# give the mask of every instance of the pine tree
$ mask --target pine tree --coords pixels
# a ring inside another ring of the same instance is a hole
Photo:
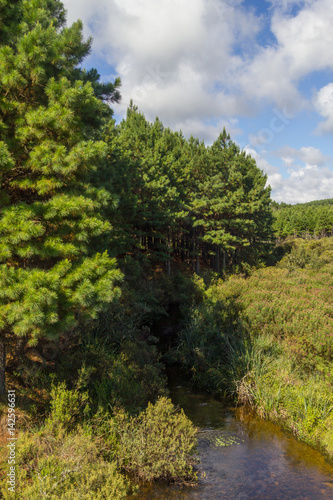
[[[266,178],[251,157],[240,151],[239,147],[231,140],[225,129],[211,147],[207,148],[206,155],[201,154],[201,162],[195,166],[197,182],[192,196],[191,205],[195,220],[192,225],[197,228],[196,236],[211,247],[208,253],[214,253],[215,267],[216,271],[220,271],[220,257],[222,252],[224,268],[227,253],[231,254],[235,263],[237,253],[241,255],[241,259],[254,262],[265,250],[272,238],[272,226],[273,218],[270,203],[270,189],[266,187]]]
[[[33,344],[43,337],[55,338],[80,322],[92,318],[120,293],[117,282],[122,278],[115,261],[106,252],[96,253],[95,247],[99,239],[112,229],[101,213],[110,200],[110,195],[105,188],[91,184],[92,174],[97,172],[106,155],[106,143],[96,139],[96,131],[101,125],[103,118],[112,114],[103,100],[118,100],[119,81],[108,87],[99,86],[96,73],[85,74],[77,67],[89,51],[91,40],[83,41],[81,21],[65,28],[65,11],[59,0],[19,0],[15,2],[1,0],[0,75],[0,174],[1,178],[0,209],[0,393],[5,391],[5,373],[6,343],[22,337]]]
[[[110,188],[118,197],[118,203],[110,217],[116,222],[116,234],[119,251],[146,250],[153,254],[155,258],[166,261],[170,260],[172,234],[178,226],[183,213],[179,190],[179,160],[182,154],[180,145],[182,141],[180,136],[163,127],[162,123],[157,118],[154,123],[149,123],[132,103],[127,112],[127,117],[116,129],[110,124],[107,132],[109,149],[108,154],[110,166],[109,170]]]

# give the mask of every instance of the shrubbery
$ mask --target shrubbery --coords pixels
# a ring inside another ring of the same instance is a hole
[[[70,391],[62,383],[52,390],[51,410],[44,424],[36,431],[21,431],[17,442],[16,493],[18,498],[33,500],[45,499],[54,500],[109,500],[118,500],[125,499],[128,493],[137,489],[121,474],[121,470],[133,473],[138,478],[150,481],[158,479],[181,482],[196,482],[195,463],[196,429],[182,411],[178,412],[169,399],[162,398],[135,417],[128,415],[124,410],[120,410],[113,416],[100,410],[94,417],[79,425],[78,416],[83,397],[76,391]],[[0,490],[4,499],[14,498],[12,494],[8,492],[7,477],[2,480]],[[70,417],[72,411],[76,419]]]
[[[83,399],[77,391],[70,391],[65,388],[64,383],[52,389],[51,411],[45,423],[39,430],[20,432],[17,443],[16,482],[16,498],[34,500],[46,499],[53,500],[80,500],[107,500],[111,498],[117,500],[125,499],[131,489],[129,481],[121,475],[115,462],[104,460],[108,450],[107,444],[98,436],[94,436],[85,428],[75,423]],[[7,478],[4,478],[1,485],[1,492],[4,499],[12,499],[13,495],[8,491]]]
[[[79,429],[69,433],[59,429],[57,433],[48,429],[43,428],[38,433],[21,433],[17,450],[16,498],[33,500],[47,499],[52,500],[82,500],[107,500],[111,498],[117,500],[125,499],[127,494],[131,490],[129,481],[124,478],[117,469],[115,462],[107,462],[102,458],[100,443],[93,440]],[[8,490],[6,478],[2,481],[1,490],[4,499],[10,499],[15,498]]]
[[[155,405],[149,404],[146,410],[142,412],[136,417],[129,417],[120,412],[116,417],[116,421],[118,440],[116,456],[121,468],[134,474],[138,478],[149,481],[160,479],[178,482],[194,482],[197,478],[194,468],[196,461],[194,456],[196,443],[195,437],[197,430],[181,409],[179,413],[169,399],[160,398]]]

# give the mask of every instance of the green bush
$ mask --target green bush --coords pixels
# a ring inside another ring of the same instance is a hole
[[[234,382],[245,374],[247,367],[249,346],[246,332],[243,328],[239,318],[241,306],[237,301],[237,293],[232,289],[221,286],[221,281],[209,286],[203,295],[203,301],[188,312],[188,324],[180,333],[176,357],[191,375],[196,383],[203,388],[223,397],[233,392],[235,388]]]
[[[25,432],[20,434],[17,451],[17,459],[16,494],[9,493],[5,478],[2,482],[0,490],[5,500],[14,498],[34,500],[46,499],[51,500],[110,500],[121,500],[126,498],[130,490],[130,483],[117,470],[116,464],[105,461],[101,455],[103,448],[103,441],[94,440],[79,428],[74,432],[67,433],[63,428],[59,428],[57,433],[46,426],[33,434]]]
[[[156,346],[148,340],[135,339],[135,340],[124,339],[116,345],[106,334],[102,334],[97,330],[88,334],[64,356],[58,369],[59,377],[65,377],[65,381],[70,380],[72,387],[80,389],[79,393],[81,400],[84,395],[88,395],[88,399],[85,403],[87,413],[90,407],[90,417],[101,408],[109,412],[113,409],[120,406],[133,413],[143,409],[149,401],[156,400],[158,396],[167,395],[166,379]],[[73,413],[78,412],[75,408]]]
[[[81,393],[77,390],[68,390],[65,383],[61,383],[56,386],[53,386],[51,392],[51,410],[49,415],[45,422],[47,426],[56,430],[60,426],[66,429],[72,428],[79,417],[81,412],[89,412],[88,397],[88,393]]]
[[[195,457],[196,447],[196,437],[197,430],[186,416],[183,411],[178,412],[169,399],[165,398],[160,398],[155,405],[149,404],[147,409],[135,417],[128,417],[123,412],[118,413],[115,420],[117,428],[118,440],[118,448],[116,452],[116,456],[119,466],[124,470],[134,474],[138,478],[149,481],[160,479],[170,481],[192,483],[196,481],[197,477],[194,468],[196,461]]]
[[[276,267],[285,268],[291,271],[302,268],[318,270],[322,268],[333,261],[333,237],[328,238],[323,238],[319,240],[311,240],[309,241],[298,238],[292,241],[290,250],[280,261]]]

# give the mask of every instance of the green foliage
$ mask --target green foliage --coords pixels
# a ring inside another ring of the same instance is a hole
[[[162,365],[158,362],[159,356],[154,346],[149,347],[145,342],[139,343],[128,343],[123,346],[123,350],[118,356],[108,360],[108,370],[102,379],[90,384],[96,395],[99,407],[108,408],[113,408],[121,406],[133,411],[144,407],[148,400],[152,399],[156,399],[157,395],[165,393],[165,378],[162,372]]]
[[[333,400],[331,386],[321,375],[313,373],[306,375],[300,368],[296,360],[292,359],[286,352],[282,352],[277,356],[264,354],[259,358],[253,359],[250,370],[238,384],[238,394],[240,402],[251,404],[261,416],[274,420],[291,430],[295,435],[312,444],[318,445],[332,456],[333,450],[332,432],[333,428]]]
[[[70,383],[71,387],[76,388],[80,393],[80,399],[86,391],[89,396],[90,415],[102,408],[106,411],[112,411],[113,408],[122,407],[131,412],[135,412],[145,407],[148,401],[153,401],[160,395],[166,394],[166,380],[159,354],[155,345],[156,339],[149,334],[149,327],[143,327],[139,319],[131,316],[131,309],[135,314],[135,305],[123,302],[102,315],[96,323],[87,331],[80,333],[71,347],[58,361],[56,376],[58,380]],[[128,314],[124,314],[125,307],[129,307]]]
[[[196,437],[197,430],[181,409],[179,413],[167,398],[160,398],[155,405],[149,404],[146,410],[142,412],[136,417],[128,417],[123,413],[116,414],[116,425],[118,436],[118,445],[116,453],[117,460],[121,468],[136,475],[138,478],[149,481],[160,479],[171,481],[191,483],[196,481],[197,477],[193,467],[196,463],[195,456]]]
[[[245,374],[249,358],[249,339],[239,319],[241,308],[240,304],[236,302],[237,294],[224,288],[222,294],[215,293],[222,282],[218,281],[215,285],[208,286],[204,293],[202,302],[194,306],[192,310],[188,310],[188,322],[185,328],[180,332],[180,339],[177,349],[177,358],[187,369],[191,374],[194,380],[202,387],[221,396],[229,395],[235,391],[235,382]]]
[[[333,238],[324,238],[317,240],[308,241],[297,238],[290,243],[290,251],[278,262],[277,266],[281,268],[285,268],[291,271],[302,268],[318,270],[333,261]]]
[[[241,444],[242,442],[242,440],[234,436],[221,436],[216,438],[215,443],[216,446],[225,447],[231,446],[237,444]]]
[[[130,416],[120,409],[113,417],[100,410],[82,426],[77,425],[73,429],[69,411],[77,413],[80,399],[78,391],[68,391],[63,386],[59,386],[52,391],[51,413],[45,423],[39,430],[20,432],[16,453],[16,498],[72,499],[121,499],[137,488],[131,487],[129,481],[119,473],[118,467],[133,473],[138,478],[151,481],[159,479],[178,482],[196,483],[197,477],[193,467],[196,463],[195,452],[197,430],[183,412],[176,409],[168,399],[160,398],[155,405],[148,404],[148,408],[135,417]],[[0,489],[4,498],[14,498],[8,493],[6,476],[1,482]]]
[[[168,312],[168,305],[175,302],[186,319],[176,355],[200,385],[223,396],[237,393],[239,400],[251,404],[260,414],[281,421],[303,439],[320,442],[333,454],[333,404],[331,392],[333,364],[332,241],[328,240],[286,243],[281,251],[291,247],[275,269],[258,269],[272,253],[272,223],[277,237],[299,235],[321,237],[332,233],[332,200],[293,207],[272,203],[266,177],[253,160],[231,140],[225,129],[211,147],[164,127],[158,118],[150,124],[132,103],[122,124],[116,126],[109,103],[120,101],[120,81],[101,83],[98,71],[78,68],[90,49],[91,39],[84,41],[81,21],[67,27],[64,7],[59,0],[0,0],[0,349],[5,359],[5,343],[9,351],[11,373],[24,387],[20,395],[31,397],[32,387],[41,399],[50,395],[50,410],[40,430],[20,432],[17,459],[17,497],[32,499],[123,499],[129,492],[129,483],[119,472],[117,467],[143,480],[164,480],[195,484],[195,429],[191,422],[166,399],[166,381],[152,329]],[[17,367],[27,345],[41,349],[61,337],[51,361],[38,354]],[[243,277],[232,275],[228,281],[218,279],[222,273],[243,271]],[[4,366],[0,366],[0,391],[4,391]],[[1,484],[3,498],[9,498],[5,480]],[[37,403],[30,407],[36,424]],[[190,278],[189,265],[198,275]],[[231,444],[220,439],[218,445]]]
[[[125,499],[130,491],[129,481],[124,478],[117,470],[115,462],[106,462],[101,455],[103,445],[102,441],[94,440],[79,428],[72,432],[67,432],[62,428],[52,432],[46,427],[35,433],[20,433],[17,450],[17,459],[16,492],[14,496],[8,491],[7,478],[2,481],[1,490],[4,499],[19,498],[25,498],[30,500],[45,499],[54,500],[58,499],[65,500],[75,499],[96,500],[105,500],[110,498],[118,500]]]
[[[72,391],[67,389],[65,383],[62,383],[57,386],[53,386],[51,393],[51,410],[49,415],[45,422],[46,428],[54,429],[55,434],[60,427],[62,427],[67,430],[73,427],[82,413],[86,414],[89,410],[88,399],[88,393],[81,393],[77,390]]]
[[[149,123],[133,104],[129,107],[126,119],[116,128],[112,125],[104,129],[104,138],[108,145],[108,151],[110,184],[118,199],[118,204],[110,212],[110,216],[115,222],[115,241],[119,252],[124,252],[131,248],[135,252],[145,252],[154,262],[166,262],[169,274],[172,260],[180,260],[192,264],[194,270],[199,270],[200,264],[211,265],[218,272],[246,261],[253,265],[267,254],[272,236],[272,213],[270,205],[270,189],[265,187],[266,178],[256,165],[254,160],[239,149],[224,130],[212,147],[207,147],[192,137],[186,141],[181,133],[173,132],[163,126],[158,119],[153,123]]]

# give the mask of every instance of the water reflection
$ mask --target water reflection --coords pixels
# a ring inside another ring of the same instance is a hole
[[[291,434],[284,432],[277,426],[270,422],[262,421],[243,408],[232,408],[204,393],[194,391],[185,383],[170,380],[171,395],[173,402],[181,406],[189,417],[200,429],[198,443],[198,448],[200,459],[200,484],[195,487],[183,487],[175,485],[153,484],[142,488],[139,496],[139,500],[224,500],[333,500],[333,465],[327,462],[320,453],[303,443],[298,442]]]

